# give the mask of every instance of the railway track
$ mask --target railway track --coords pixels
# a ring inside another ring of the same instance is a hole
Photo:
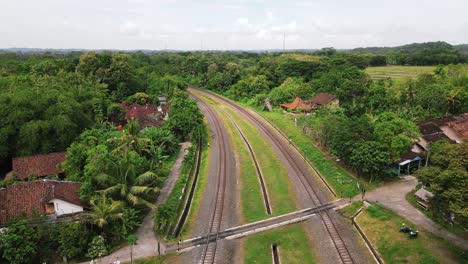
[[[213,122],[216,131],[216,135],[218,138],[220,148],[219,159],[220,159],[217,178],[216,193],[209,223],[209,234],[206,238],[206,242],[204,247],[201,251],[201,256],[197,262],[201,264],[211,264],[216,262],[216,256],[217,244],[220,229],[223,218],[224,202],[224,198],[226,190],[226,183],[227,171],[226,160],[227,150],[225,137],[221,123],[213,109],[204,102],[195,96],[194,96],[197,101],[211,118]]]
[[[257,127],[269,137],[281,152],[296,173],[301,184],[306,191],[314,206],[320,206],[324,204],[321,200],[317,192],[314,187],[314,184],[310,178],[306,176],[310,173],[307,169],[300,165],[300,162],[294,157],[293,150],[286,145],[284,140],[271,130],[265,123],[260,120],[250,112],[236,104],[216,94],[195,88],[191,88],[201,93],[217,99],[217,100],[229,105],[241,113],[257,125]],[[348,264],[355,263],[347,247],[337,229],[336,225],[330,216],[328,211],[324,211],[319,213],[321,219],[328,234],[332,241],[342,263]]]

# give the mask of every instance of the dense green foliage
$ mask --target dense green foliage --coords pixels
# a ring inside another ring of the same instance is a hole
[[[394,47],[381,47],[359,48],[351,50],[351,52],[364,54],[365,56],[369,58],[369,65],[372,66],[395,65],[430,65],[463,63],[468,61],[468,58],[462,45],[457,46],[453,46],[445,42],[428,42],[426,43],[416,43]]]
[[[466,191],[468,187],[468,162],[468,143],[456,144],[450,144],[443,141],[433,145],[431,152],[432,158],[431,157],[432,165],[424,168],[417,171],[417,175],[422,182],[429,187],[435,196],[430,201],[431,206],[430,209],[445,219],[453,220],[465,227],[468,222],[468,195]]]

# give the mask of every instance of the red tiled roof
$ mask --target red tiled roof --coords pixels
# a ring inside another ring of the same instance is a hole
[[[79,198],[79,193],[80,183],[48,180],[38,180],[40,181],[27,182],[10,185],[3,189],[0,189],[0,226],[20,216],[23,211],[29,216],[34,214],[41,215],[46,215],[46,206],[49,201],[54,198],[60,199],[77,205],[83,206],[83,204]]]
[[[141,105],[136,103],[130,104],[132,105],[127,105],[123,103],[122,105],[124,108],[126,113],[124,117],[128,120],[132,120],[137,119],[143,117],[147,115],[151,115],[160,113],[158,110],[157,106],[153,105]]]
[[[321,106],[326,105],[336,99],[335,95],[328,93],[320,93],[308,100],[307,99],[307,103],[314,104]]]
[[[280,106],[294,110],[301,110],[305,111],[314,109],[316,108],[305,103],[304,102],[300,97],[296,97],[294,101],[292,103],[288,103],[280,104]]]
[[[25,157],[20,157],[14,158],[12,162],[13,172],[16,173],[16,179],[25,179],[30,176],[34,176],[41,177],[49,175],[63,173],[63,171],[56,166],[65,161],[66,157],[66,152],[54,152],[56,153],[42,154]],[[10,177],[13,174],[9,174]]]
[[[464,138],[468,138],[468,113],[464,113],[464,114],[458,116],[454,116],[452,121],[450,121],[446,124],[454,130]]]

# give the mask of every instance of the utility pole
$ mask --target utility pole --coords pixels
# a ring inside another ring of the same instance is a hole
[[[285,41],[286,35],[284,31],[283,36],[283,53],[285,50]]]

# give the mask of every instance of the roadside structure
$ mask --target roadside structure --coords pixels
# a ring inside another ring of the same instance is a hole
[[[0,226],[18,218],[24,213],[27,217],[36,216],[48,216],[54,218],[75,213],[82,212],[85,206],[79,197],[80,182],[58,181],[43,179],[37,181],[16,183],[0,189]]]
[[[63,170],[57,166],[66,160],[66,152],[53,152],[55,153],[42,154],[24,157],[17,157],[12,160],[12,171],[6,175],[6,179],[22,180],[26,180],[30,177],[44,177],[50,175],[59,175],[63,174]]]

